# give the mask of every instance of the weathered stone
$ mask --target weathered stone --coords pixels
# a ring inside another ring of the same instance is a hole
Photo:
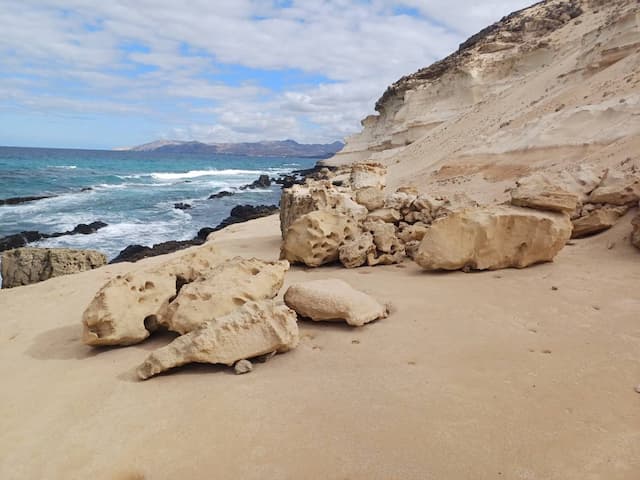
[[[106,264],[107,260],[105,255],[99,252],[91,250],[81,250],[25,247],[6,251],[2,254],[1,268],[2,272],[2,288],[9,288],[36,283],[51,278],[80,272],[93,269]]]
[[[350,182],[351,188],[355,191],[369,187],[375,187],[381,189],[385,188],[387,170],[384,166],[378,163],[360,163],[352,166],[350,177]]]
[[[411,224],[421,223],[424,224],[431,224],[433,220],[430,210],[426,209],[418,211],[411,211],[404,215],[403,214],[403,219],[406,223]]]
[[[554,212],[545,212],[517,207],[498,206],[492,207],[466,209],[452,214],[433,223],[424,236],[415,259],[418,264],[428,270],[449,270],[466,269],[489,270],[512,267],[521,268],[537,263],[551,261],[566,243],[571,234],[571,225],[568,215]]]
[[[412,224],[401,223],[397,236],[400,240],[406,244],[411,241],[421,241],[427,231],[429,227],[425,223],[420,222]]]
[[[621,206],[636,203],[640,200],[640,177],[631,175],[620,175],[609,173],[598,187],[589,195],[589,203],[598,203],[616,205]]]
[[[394,209],[399,211],[408,210],[410,209],[417,198],[417,195],[406,193],[407,192],[396,191],[396,192],[386,197],[384,207]]]
[[[602,232],[612,227],[618,220],[629,209],[626,207],[603,207],[591,211],[584,216],[572,221],[573,227],[571,238],[580,238]]]
[[[356,202],[364,206],[370,211],[376,210],[384,207],[385,201],[385,195],[384,191],[376,187],[369,187],[358,190],[356,193]]]
[[[299,334],[295,312],[283,305],[278,305],[272,300],[264,300],[257,302],[249,302],[225,316],[216,318],[214,322],[207,322],[195,330],[179,337],[166,346],[159,349],[150,354],[137,370],[138,377],[143,380],[175,367],[194,362],[201,363],[222,364],[230,366],[239,360],[250,358],[276,351],[282,353],[296,347],[299,341]]]
[[[308,266],[315,267],[338,260],[339,256],[339,247],[343,242],[354,240],[358,232],[357,224],[353,219],[345,215],[328,210],[319,210],[304,215],[296,220],[287,230],[281,249],[281,258],[294,262],[304,263]]]
[[[267,262],[253,258],[247,259],[236,257],[220,264],[207,272],[206,276],[202,276],[183,286],[176,297],[160,315],[159,321],[171,330],[183,334],[191,331],[206,322],[225,315],[247,302],[275,298],[284,281],[285,272],[289,269],[288,261]]]
[[[386,208],[378,209],[371,212],[369,214],[366,218],[367,221],[375,221],[379,220],[383,222],[390,223],[396,223],[400,221],[401,215],[399,211],[394,209]]]
[[[414,260],[416,256],[421,242],[418,240],[412,240],[405,243],[405,252],[406,256]]]
[[[342,246],[339,247],[339,258],[342,264],[347,268],[356,268],[364,265],[367,261],[368,254],[375,253],[376,248],[373,239],[373,235],[368,232],[364,232],[357,236],[354,240],[345,242]]]
[[[234,364],[234,370],[237,375],[240,375],[244,374],[249,373],[253,370],[253,366],[251,362],[249,360],[243,359],[238,361]]]
[[[636,248],[640,249],[640,214],[634,217],[631,222],[632,226],[631,242]]]
[[[327,181],[313,181],[303,185],[295,185],[290,188],[283,190],[280,203],[280,226],[283,239],[290,225],[303,215],[318,210],[333,210],[338,213],[342,213],[352,217],[357,220],[362,219],[367,215],[367,208],[355,202],[349,192],[340,190]]]
[[[511,201],[512,205],[537,209],[571,213],[576,210],[579,200],[578,195],[570,192],[557,185],[550,183],[544,176],[537,174],[522,179],[517,182],[517,187],[511,190]]]
[[[360,326],[378,319],[387,317],[388,311],[387,307],[382,305],[370,296],[353,288],[346,282],[336,279],[325,279],[305,282],[292,285],[286,292],[284,296],[284,302],[301,316],[316,321],[344,321],[353,326]]]
[[[204,245],[156,267],[116,276],[105,284],[97,293],[83,314],[83,342],[89,345],[130,345],[146,339],[157,327],[162,320],[161,316],[167,311],[168,304],[175,298],[181,286],[194,280],[208,271],[221,261],[216,249],[210,245]]]

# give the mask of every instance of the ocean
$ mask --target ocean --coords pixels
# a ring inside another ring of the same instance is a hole
[[[0,198],[52,195],[56,197],[17,205],[0,205],[0,237],[26,230],[36,230],[44,233],[63,232],[73,229],[77,224],[101,221],[109,225],[93,234],[66,236],[34,242],[30,246],[94,249],[104,252],[111,259],[129,244],[152,245],[163,241],[192,239],[202,227],[214,227],[229,214],[232,207],[238,204],[277,204],[280,196],[280,186],[251,190],[238,190],[241,186],[251,183],[261,174],[273,176],[299,169],[310,168],[316,163],[316,159],[302,158],[250,157],[201,154],[183,154],[148,152],[108,151],[0,147]],[[233,191],[236,195],[208,200],[209,196],[222,190]],[[189,203],[193,208],[184,211],[173,207],[178,202]]]

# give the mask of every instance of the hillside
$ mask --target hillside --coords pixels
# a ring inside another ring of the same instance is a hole
[[[411,183],[431,191],[460,189],[480,200],[503,200],[505,188],[516,178],[534,170],[563,170],[587,162],[609,167],[625,161],[637,165],[640,142],[640,16],[636,0],[548,0],[508,16],[464,42],[456,52],[443,60],[402,78],[389,87],[376,104],[377,114],[363,119],[363,131],[347,139],[344,149],[324,164],[336,165],[366,160],[378,161],[390,167],[392,185]]]
[[[194,141],[173,141],[161,140],[130,148],[134,151],[153,151],[169,153],[225,154],[230,155],[263,156],[290,157],[323,158],[330,157],[340,150],[344,145],[339,141],[329,144],[301,144],[293,140],[234,143],[205,143]]]

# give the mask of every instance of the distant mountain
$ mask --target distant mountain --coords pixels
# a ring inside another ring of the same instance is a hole
[[[174,141],[160,140],[130,148],[129,151],[151,151],[169,153],[186,153],[219,154],[257,156],[292,157],[323,158],[331,157],[343,148],[344,144],[338,141],[328,144],[301,144],[293,140],[273,141],[266,141],[250,143],[205,143],[194,141]]]

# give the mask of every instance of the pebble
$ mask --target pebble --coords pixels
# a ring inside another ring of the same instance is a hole
[[[635,388],[635,392],[638,393],[640,393],[640,384],[638,384]]]
[[[239,375],[248,373],[252,371],[253,367],[251,362],[245,359],[243,359],[235,363],[234,368],[236,374]]]

